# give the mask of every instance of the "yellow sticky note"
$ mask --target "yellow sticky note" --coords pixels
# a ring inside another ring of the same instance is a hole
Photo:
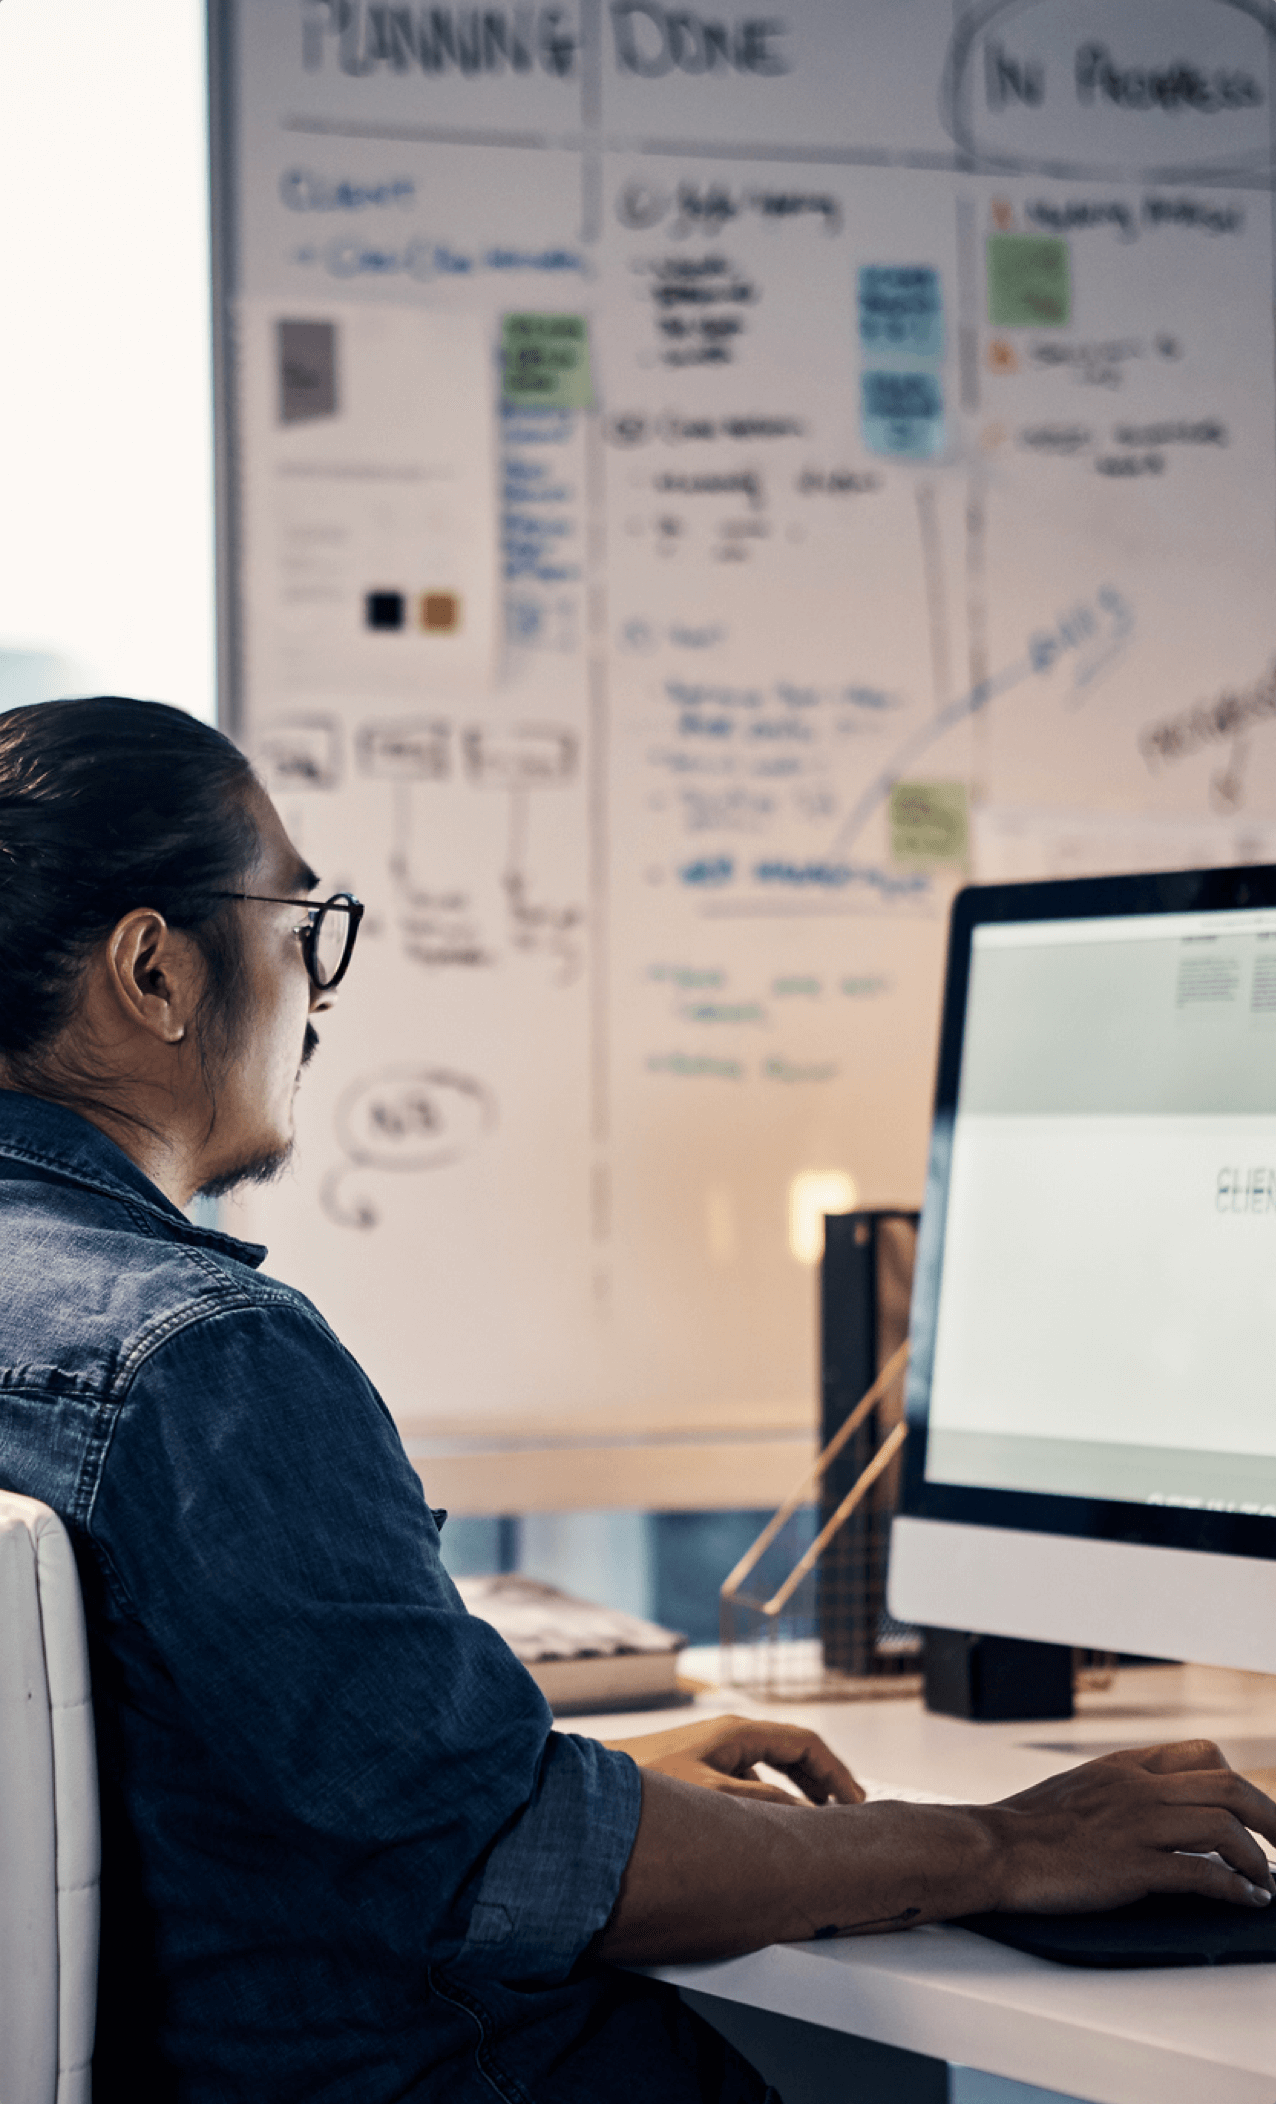
[[[968,858],[969,834],[967,786],[960,782],[897,782],[891,790],[889,813],[892,858],[898,863],[925,864],[964,864]]]

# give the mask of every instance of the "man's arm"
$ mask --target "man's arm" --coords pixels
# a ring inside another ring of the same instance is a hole
[[[787,1803],[743,1774],[756,1761],[790,1768],[793,1748],[768,1736],[794,1730],[730,1719],[734,1782],[712,1771],[710,1789],[685,1779],[687,1752],[668,1749],[643,1771],[642,1815],[617,1904],[599,1944],[600,1955],[615,1963],[677,1962],[734,1955],[770,1942],[885,1931],[985,1910],[1081,1912],[1110,1907],[1163,1891],[1195,1892],[1248,1905],[1267,1905],[1274,1889],[1265,1857],[1249,1828],[1276,1842],[1276,1804],[1230,1769],[1217,1749],[1205,1742],[1131,1751],[1084,1764],[997,1805],[954,1807],[882,1802]],[[683,1774],[662,1772],[674,1760]]]

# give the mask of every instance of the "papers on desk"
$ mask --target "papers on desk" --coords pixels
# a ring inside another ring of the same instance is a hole
[[[556,1714],[589,1713],[611,1708],[631,1710],[659,1706],[678,1700],[677,1657],[687,1641],[683,1636],[631,1615],[582,1601],[551,1586],[513,1573],[457,1579],[457,1588],[468,1610],[492,1624],[532,1675]]]

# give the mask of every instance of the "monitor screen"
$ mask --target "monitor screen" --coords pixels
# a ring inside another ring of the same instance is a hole
[[[1276,871],[1258,870],[967,891],[955,908],[933,1145],[913,1311],[907,1511],[999,1524],[1272,1555],[1276,1520]]]

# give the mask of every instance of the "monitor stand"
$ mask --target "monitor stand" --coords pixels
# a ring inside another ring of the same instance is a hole
[[[929,1627],[923,1630],[924,1705],[933,1712],[983,1722],[1007,1722],[1069,1718],[1073,1715],[1073,1654],[1070,1646]]]

